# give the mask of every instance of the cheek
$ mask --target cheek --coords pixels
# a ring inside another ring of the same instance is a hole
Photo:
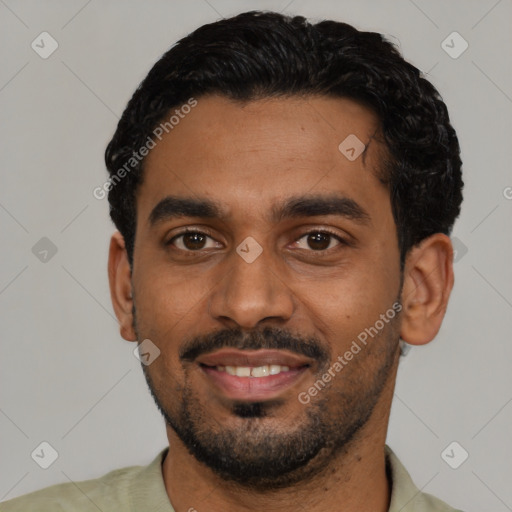
[[[296,292],[314,324],[333,344],[333,349],[341,350],[361,333],[364,329],[374,325],[379,319],[381,314],[385,314],[392,306],[398,296],[399,278],[398,268],[390,270],[382,262],[374,260],[364,264],[359,264],[320,281],[313,280]]]
[[[159,325],[159,330],[167,329],[188,318],[197,316],[197,310],[205,300],[208,287],[207,280],[194,277],[188,277],[186,272],[178,268],[173,269],[153,266],[151,270],[139,275],[135,286],[137,314],[140,321],[155,327]]]

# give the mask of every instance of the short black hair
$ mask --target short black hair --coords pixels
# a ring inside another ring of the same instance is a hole
[[[321,95],[355,100],[372,109],[379,117],[381,134],[387,150],[377,177],[388,186],[397,231],[402,269],[407,251],[434,232],[449,234],[460,211],[463,186],[459,143],[445,104],[437,90],[416,67],[404,60],[397,48],[380,33],[359,31],[349,24],[327,20],[313,24],[301,16],[290,16],[268,11],[250,11],[200,27],[170,48],[153,67],[132,96],[106,149],[105,160],[110,175],[109,190],[110,216],[124,238],[129,260],[132,265],[136,226],[136,192],[143,179],[144,159],[132,157],[152,139],[153,130],[168,117],[172,109],[207,94],[218,94],[232,100],[244,102],[273,97]]]

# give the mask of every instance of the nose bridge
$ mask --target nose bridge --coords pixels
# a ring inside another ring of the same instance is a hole
[[[268,249],[264,249],[248,237],[249,239],[244,240],[230,256],[228,272],[217,289],[213,293],[210,300],[210,314],[217,319],[229,319],[243,328],[253,328],[261,321],[268,318],[275,318],[281,320],[287,320],[292,315],[293,307],[292,292],[279,275],[277,266],[272,263],[272,252]]]

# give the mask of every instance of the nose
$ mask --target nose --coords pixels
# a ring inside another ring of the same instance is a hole
[[[249,263],[234,251],[230,256],[228,271],[211,294],[209,306],[210,315],[215,319],[222,322],[228,327],[239,327],[245,329],[252,329],[262,323],[272,320],[280,325],[290,319],[294,310],[293,292],[285,282],[286,277],[280,274],[278,265],[272,264],[270,250],[265,250],[253,261]]]

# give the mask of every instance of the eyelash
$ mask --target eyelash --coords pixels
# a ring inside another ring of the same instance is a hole
[[[312,230],[302,234],[302,235],[294,241],[296,242],[309,235],[314,234],[321,234],[328,235],[332,237],[338,241],[340,245],[350,245],[349,242],[336,233],[333,232],[328,229],[323,228],[323,229]],[[179,238],[187,234],[191,233],[195,233],[208,236],[209,238],[214,239],[211,232],[206,229],[198,230],[187,228],[186,230],[173,236],[165,245],[172,246],[174,241]],[[335,248],[329,248],[331,249],[316,250],[318,251],[312,250],[300,249],[308,252],[320,254],[329,251]],[[190,253],[197,253],[201,252],[201,249],[196,250],[198,251],[176,248],[179,250]]]

